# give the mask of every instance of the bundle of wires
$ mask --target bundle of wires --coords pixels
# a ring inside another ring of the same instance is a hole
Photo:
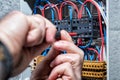
[[[58,15],[57,14],[59,20],[59,10],[57,6],[51,3],[52,4],[46,4],[42,10],[43,14],[42,12],[42,16],[46,16],[45,15],[44,13],[46,8],[49,7],[55,11],[56,11]]]
[[[82,14],[84,7],[84,5],[88,2],[89,2],[95,5],[95,6],[97,10],[99,22],[100,29],[101,41],[101,50],[100,57],[100,61],[103,61],[103,54],[104,42],[104,38],[102,30],[102,24],[100,11],[98,7],[94,2],[94,0],[86,0],[82,5],[80,11],[79,10],[79,15],[78,15],[80,20],[81,16],[82,18]]]
[[[98,61],[100,61],[100,55],[96,49],[92,48],[87,48],[88,50],[93,51],[97,54],[98,58]]]
[[[100,56],[99,58],[99,53],[97,52],[98,51],[93,48],[88,49],[90,48],[87,49],[83,49],[84,53],[84,60],[91,60],[89,61],[98,60],[99,62]]]
[[[71,1],[65,1],[61,3],[61,5],[60,5],[59,13],[60,13],[60,16],[59,17],[60,17],[60,20],[62,20],[62,9],[64,5],[68,4],[69,5],[73,6],[74,9],[74,8],[77,14],[78,15],[78,12],[79,12],[78,7],[72,2]],[[78,17],[78,16],[77,17]]]
[[[90,11],[86,5],[84,5],[85,8],[88,14],[89,18],[92,18],[91,12]],[[83,2],[80,0],[75,0],[78,1],[82,6]]]
[[[84,46],[80,46],[78,47],[84,49],[89,47],[90,46],[92,42],[92,38],[90,38],[90,41]]]
[[[43,6],[41,5],[36,5],[37,2],[38,4],[38,0],[37,0],[35,4],[35,6],[33,12],[35,15],[37,13],[37,9],[39,9],[41,11],[41,15],[45,17],[45,11],[48,7],[49,8],[51,9],[52,21],[54,21],[55,17],[54,15],[57,14],[54,12],[57,12],[58,16],[57,16],[59,20],[59,10],[57,6],[51,3],[47,0],[39,0],[39,4],[41,2],[47,2],[47,4]]]
[[[48,3],[42,7],[37,5],[38,4],[34,4],[37,6],[34,8],[39,8],[42,14],[42,16],[46,17],[45,16],[45,11],[48,7],[49,8],[51,9],[52,17],[52,21],[54,21],[55,17],[54,15],[57,13],[56,19],[57,18],[59,19],[57,20],[62,20],[62,15],[63,17],[62,13],[64,13],[62,11],[64,6],[67,5],[68,5],[69,11],[70,15],[69,13],[70,17],[70,20],[72,20],[73,12],[72,14],[73,11],[71,10],[75,10],[77,15],[77,18],[80,19],[82,18],[82,13],[84,8],[85,8],[88,14],[89,18],[92,18],[92,16],[89,10],[85,4],[89,2],[91,3],[96,7],[98,15],[100,29],[101,43],[101,49],[99,49],[99,52],[97,51],[98,49],[97,50],[93,48],[90,48],[90,46],[92,42],[92,38],[90,38],[90,41],[84,46],[78,46],[83,49],[87,49],[93,51],[98,55],[98,59],[99,61],[103,61],[103,56],[104,42],[104,37],[105,35],[105,40],[106,38],[106,34],[104,33],[105,34],[104,36],[103,34],[102,23],[101,14],[103,18],[106,24],[107,24],[106,18],[105,14],[100,7],[100,6],[96,1],[92,0],[86,0],[85,2],[81,2],[81,0],[77,0],[81,5],[81,7],[79,11],[78,8],[76,4],[68,0],[65,1],[61,3],[60,8],[59,10],[57,6],[57,5],[51,3],[47,0],[44,0]],[[40,1],[42,0],[37,0],[37,2]],[[36,11],[34,11],[34,13],[35,15]]]
[[[96,6],[99,10],[101,14],[106,25],[107,25],[108,21],[107,23],[107,17],[105,13],[99,4],[94,0],[91,1],[96,5]]]

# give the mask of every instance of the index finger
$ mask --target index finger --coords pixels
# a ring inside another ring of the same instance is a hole
[[[64,51],[67,51],[67,53],[77,53],[84,54],[84,52],[74,44],[74,43],[62,40],[58,41],[53,44],[53,47],[57,50],[62,51],[66,50]]]
[[[35,16],[37,16],[44,19],[46,24],[45,23],[46,27],[45,25],[46,29],[46,42],[49,43],[53,43],[55,40],[55,35],[57,30],[55,25],[54,25],[48,20],[42,16],[38,15]]]

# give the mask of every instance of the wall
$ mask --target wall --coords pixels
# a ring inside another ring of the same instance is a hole
[[[120,80],[120,76],[119,78],[120,74],[120,34],[119,36],[120,32],[120,0],[109,0],[109,80]]]
[[[20,0],[0,0],[0,18],[1,18],[7,14],[7,13],[12,11],[15,10],[20,10]]]

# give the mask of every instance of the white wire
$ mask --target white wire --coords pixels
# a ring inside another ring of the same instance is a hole
[[[103,18],[106,25],[107,25],[108,21],[107,23],[107,18],[102,8],[101,7],[96,1],[92,0],[97,6],[98,7]]]
[[[104,45],[103,50],[103,61],[107,61],[107,55],[105,49],[106,49]],[[101,47],[100,49],[100,54],[101,52]]]

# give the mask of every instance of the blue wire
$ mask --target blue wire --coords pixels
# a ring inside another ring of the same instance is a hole
[[[50,49],[50,47],[49,47],[43,51],[42,56],[46,56],[48,52]]]
[[[90,57],[91,62],[94,58],[94,54],[90,55]]]
[[[46,52],[47,54],[46,49],[42,54],[42,56],[46,56]]]
[[[54,12],[55,11],[51,10],[52,16],[52,21],[56,20],[55,19]]]
[[[37,10],[36,6],[40,5],[38,3],[42,0],[36,0],[34,6],[33,13],[36,14],[37,14]]]
[[[84,51],[84,60],[88,60],[88,55],[87,57],[88,52],[86,50],[82,50]]]
[[[102,8],[102,4],[101,1],[98,1],[98,3]]]
[[[102,8],[103,6],[101,1],[98,1],[98,3]],[[106,11],[105,13],[106,9],[104,12],[104,13],[106,17]]]
[[[86,56],[85,54],[84,59],[87,60],[87,55]]]
[[[106,43],[107,45],[106,36],[106,31],[104,27],[104,40]]]
[[[70,19],[71,21],[73,17],[72,14],[73,16],[72,7],[71,6],[68,6],[69,10]]]
[[[100,50],[98,46],[96,46],[96,48],[99,54],[100,54]]]
[[[84,6],[90,18],[92,18],[92,16],[89,9],[87,9],[89,8],[85,6],[87,5]],[[80,0],[76,0],[81,4],[82,4],[84,3]]]
[[[92,38],[91,37],[89,43],[84,46],[80,46],[78,47],[84,49],[90,46],[92,42]]]
[[[63,0],[57,0],[57,2],[63,2]]]

